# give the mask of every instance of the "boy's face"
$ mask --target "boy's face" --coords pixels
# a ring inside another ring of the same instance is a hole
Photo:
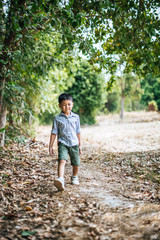
[[[59,106],[64,114],[68,116],[69,116],[71,111],[73,107],[73,102],[70,100],[63,100],[59,105]]]

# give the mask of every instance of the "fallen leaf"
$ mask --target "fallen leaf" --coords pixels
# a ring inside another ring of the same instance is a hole
[[[25,210],[29,211],[33,211],[32,207],[28,206],[27,207],[26,205]]]

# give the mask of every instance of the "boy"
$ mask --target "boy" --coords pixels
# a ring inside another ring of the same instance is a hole
[[[80,123],[79,116],[71,111],[73,107],[73,100],[71,95],[67,93],[64,93],[59,96],[59,106],[62,111],[61,112],[61,113],[54,118],[53,125],[50,138],[49,151],[50,155],[53,155],[54,153],[53,145],[57,135],[58,141],[58,178],[54,180],[54,185],[58,190],[63,191],[64,189],[64,170],[66,162],[68,159],[68,155],[70,156],[71,164],[73,168],[73,174],[71,178],[71,183],[74,184],[78,185],[79,181],[77,176],[79,168],[80,163],[80,159],[79,154],[81,154],[81,148]]]

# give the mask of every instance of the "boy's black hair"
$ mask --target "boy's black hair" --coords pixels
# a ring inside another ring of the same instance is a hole
[[[71,100],[73,103],[73,99],[71,95],[67,93],[63,93],[59,96],[58,100],[60,104],[63,100]]]

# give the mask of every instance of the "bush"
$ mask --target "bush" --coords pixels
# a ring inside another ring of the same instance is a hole
[[[118,93],[115,92],[111,93],[113,92],[109,93],[108,93],[106,105],[105,103],[105,106],[109,112],[114,112],[118,109],[119,105],[119,98]]]
[[[44,125],[43,124],[51,125],[53,122],[53,120],[56,114],[50,113],[47,111],[43,113],[40,115],[40,113],[38,117],[39,119],[39,124],[42,125],[40,124]],[[58,112],[57,113],[58,115]]]
[[[103,76],[95,72],[93,68],[88,62],[84,60],[80,62],[80,66],[77,71],[75,77],[75,81],[72,86],[65,91],[68,92],[72,95],[74,101],[73,112],[79,114],[81,122],[81,124],[94,124],[95,122],[95,118],[99,110],[100,110],[104,107],[106,90],[105,87],[105,81]]]
[[[148,105],[150,101],[151,103],[153,99],[157,104],[158,110],[160,110],[160,78],[156,77],[153,77],[151,74],[149,75],[141,82],[141,86],[144,91],[144,92],[141,99],[141,103],[145,105],[148,109]]]
[[[156,101],[153,100],[148,103],[148,107],[147,110],[150,111],[157,111],[158,109],[158,107]]]

